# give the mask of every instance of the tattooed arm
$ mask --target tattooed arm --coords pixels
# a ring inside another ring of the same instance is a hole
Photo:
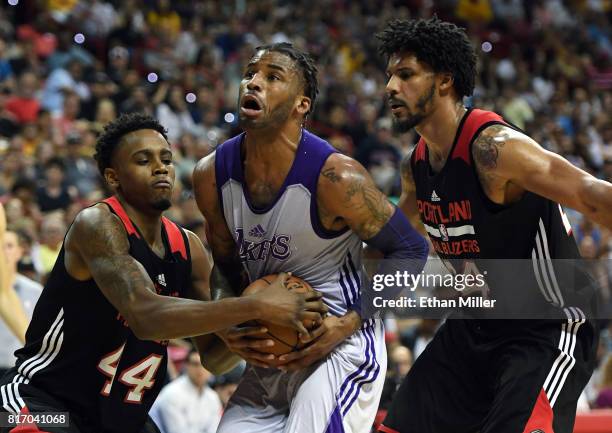
[[[404,158],[401,163],[401,181],[402,189],[399,201],[398,206],[409,220],[412,225],[421,235],[426,236],[426,232],[419,215],[417,206],[416,193],[416,187],[412,173],[411,158],[414,147]]]
[[[317,197],[319,208],[327,214],[332,215],[336,224],[341,221],[343,225],[347,225],[363,240],[371,239],[389,220],[394,211],[393,205],[388,201],[386,196],[375,186],[367,170],[355,160],[340,154],[332,154],[324,165],[319,179]]]
[[[576,209],[590,219],[612,229],[612,184],[598,179],[576,167],[560,156],[544,149],[528,136],[502,125],[494,125],[485,129],[475,141],[472,150],[479,177],[484,190],[493,201],[504,204],[511,202],[517,191],[528,190],[566,206]]]
[[[340,229],[347,226],[365,242],[384,253],[386,258],[378,270],[384,273],[399,270],[387,268],[383,265],[398,264],[392,259],[397,252],[402,257],[426,257],[427,244],[412,228],[404,216],[388,201],[386,197],[374,184],[370,176],[363,166],[352,159],[340,154],[332,154],[322,168],[317,187],[317,201],[322,224],[329,229]],[[357,330],[361,324],[361,317],[371,317],[371,311],[367,307],[372,291],[367,287],[362,287],[361,291],[368,314],[363,314],[361,299],[357,299],[349,308],[348,313],[340,317],[330,316],[324,319],[323,324],[313,332],[314,343],[302,350],[281,356],[282,369],[297,370],[308,366],[330,353],[334,348]],[[415,245],[420,251],[412,249]]]
[[[283,286],[284,281],[273,285],[272,300],[258,294],[209,302],[204,302],[158,295],[151,280],[144,267],[130,255],[127,235],[118,217],[111,212],[106,205],[100,204],[81,211],[69,231],[65,240],[67,270],[72,276],[81,280],[93,278],[102,293],[127,321],[137,338],[149,340],[162,340],[189,337],[213,332],[270,314],[276,323],[302,330],[303,310],[310,304],[304,295],[298,296],[287,291]]]

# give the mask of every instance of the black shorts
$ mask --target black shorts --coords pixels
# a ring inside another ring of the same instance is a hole
[[[577,402],[594,369],[597,340],[596,326],[586,320],[568,320],[563,323],[552,321],[488,321],[493,327],[506,332],[492,332],[487,322],[471,320],[448,320],[439,330],[425,350],[418,358],[395,395],[379,433],[572,433]]]
[[[4,413],[8,412],[12,413],[33,414],[44,412],[69,412],[69,421],[68,426],[39,427],[34,424],[15,427],[0,427],[0,433],[106,433],[97,428],[93,427],[75,412],[67,409],[65,405],[58,400],[43,391],[36,388],[28,384],[21,384],[11,383],[10,374],[4,378],[0,384],[0,413]],[[149,417],[140,432],[133,433],[160,433],[159,429]]]

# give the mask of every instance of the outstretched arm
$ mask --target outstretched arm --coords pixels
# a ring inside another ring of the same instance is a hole
[[[23,343],[25,342],[25,335],[28,325],[28,319],[17,294],[11,285],[7,268],[7,264],[4,252],[4,237],[6,230],[6,219],[3,206],[0,203],[0,316],[16,337]]]
[[[290,326],[301,331],[303,327],[301,320],[306,308],[316,309],[318,302],[312,302],[303,295],[293,294],[284,289],[284,278],[271,286],[273,301],[258,294],[216,301],[204,302],[158,295],[144,267],[129,254],[129,243],[124,229],[118,217],[111,213],[105,205],[98,205],[81,211],[68,233],[66,240],[66,255],[73,254],[83,262],[103,294],[127,321],[138,338],[149,340],[163,340],[190,337],[215,332],[246,321],[261,318],[264,313],[274,315],[272,320],[285,326]]]
[[[503,125],[493,125],[484,130],[474,143],[473,153],[482,182],[499,180],[508,182],[559,203],[577,210],[593,221],[612,229],[612,184],[598,179],[576,167],[560,156],[544,149],[530,137]]]
[[[67,236],[66,243],[67,253],[77,254],[85,263],[97,285],[106,297],[125,318],[136,335],[142,339],[164,339],[181,338],[209,333],[249,319],[248,307],[258,308],[249,297],[223,301],[229,304],[226,309],[214,302],[199,302],[178,298],[161,296],[156,293],[153,283],[142,265],[129,254],[129,244],[125,231],[118,218],[103,205],[84,209],[77,217]],[[157,320],[149,320],[153,316]]]

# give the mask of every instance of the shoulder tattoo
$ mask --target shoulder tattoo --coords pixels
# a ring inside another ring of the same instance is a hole
[[[506,142],[509,138],[509,134],[505,130],[506,126],[502,125],[493,125],[481,133],[474,143],[473,154],[475,160],[480,168],[487,170],[491,170],[496,168],[499,155]]]

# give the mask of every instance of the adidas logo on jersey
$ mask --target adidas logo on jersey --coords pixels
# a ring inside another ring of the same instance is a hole
[[[159,274],[157,277],[158,283],[162,286],[166,287],[165,275],[163,274]]]
[[[248,234],[250,235],[248,236],[260,238],[264,236],[265,236],[266,232],[260,224],[257,224],[255,227],[251,228],[251,229]]]
[[[440,198],[434,190],[431,195],[431,200],[432,202],[436,202],[441,200]]]

